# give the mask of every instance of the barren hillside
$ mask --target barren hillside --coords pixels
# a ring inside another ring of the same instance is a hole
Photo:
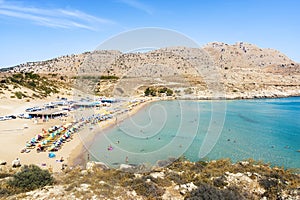
[[[202,49],[179,47],[173,47],[161,49],[145,53],[129,53],[123,54],[118,51],[100,51],[88,52],[81,54],[64,56],[45,61],[35,62],[30,62],[10,68],[6,73],[10,74],[22,72],[31,72],[48,75],[54,73],[64,77],[73,83],[74,87],[80,87],[91,92],[108,95],[116,94],[125,96],[141,94],[146,87],[153,86],[165,86],[175,91],[174,95],[178,97],[187,98],[212,98],[216,97],[227,98],[243,98],[272,97],[300,95],[300,64],[296,63],[283,54],[276,50],[270,49],[263,49],[251,44],[241,42],[231,45],[218,42],[206,44]],[[112,76],[117,77],[112,80],[108,79],[101,79],[101,76]]]

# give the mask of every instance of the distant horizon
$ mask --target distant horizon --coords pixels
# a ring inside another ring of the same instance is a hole
[[[23,63],[47,60],[65,55],[76,54],[94,50],[102,41],[122,32],[145,27],[155,27],[177,31],[187,36],[202,46],[208,43],[216,41],[232,44],[241,41],[257,45],[258,47],[276,49],[297,63],[300,63],[300,41],[298,37],[300,31],[298,9],[300,5],[300,1],[294,0],[268,0],[264,1],[256,0],[246,0],[242,1],[234,0],[221,1],[223,0],[204,1],[193,0],[185,1],[178,0],[172,1],[122,0],[92,1],[87,2],[78,0],[71,1],[65,0],[46,0],[42,2],[35,0],[0,0],[0,21],[1,29],[0,68],[16,66]]]

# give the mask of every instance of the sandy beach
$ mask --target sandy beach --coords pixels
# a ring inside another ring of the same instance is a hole
[[[55,172],[61,171],[62,164],[68,164],[68,166],[73,166],[79,163],[85,162],[84,153],[88,145],[94,138],[95,134],[100,133],[105,129],[115,125],[118,122],[124,120],[124,119],[133,115],[149,103],[156,100],[154,99],[146,99],[148,100],[135,106],[127,112],[117,115],[117,121],[115,117],[106,121],[102,121],[92,127],[90,126],[86,126],[72,136],[72,140],[63,144],[62,148],[55,152],[55,158],[48,158],[49,151],[37,153],[36,148],[31,149],[29,153],[21,153],[21,149],[25,147],[26,142],[33,138],[36,134],[41,133],[43,128],[47,130],[49,128],[55,125],[61,126],[74,120],[71,112],[67,117],[52,119],[44,123],[40,118],[37,122],[33,119],[21,119],[17,118],[12,120],[0,121],[0,161],[7,161],[7,166],[11,166],[12,161],[19,157],[22,165],[34,164],[46,169],[49,169]],[[22,113],[28,107],[37,105],[41,105],[54,99],[37,100],[35,101],[21,103],[9,101],[2,99],[1,102],[0,111],[1,115],[15,114]],[[60,162],[60,157],[63,157],[64,161]]]

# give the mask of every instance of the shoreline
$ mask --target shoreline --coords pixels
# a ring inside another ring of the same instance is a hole
[[[65,143],[59,151],[55,152],[57,158],[53,159],[48,158],[48,152],[40,152],[42,153],[31,152],[28,154],[20,154],[20,149],[24,147],[26,141],[41,131],[42,128],[46,128],[55,125],[65,124],[66,122],[71,120],[71,118],[66,118],[67,121],[63,121],[56,119],[51,120],[46,123],[41,122],[36,124],[34,124],[32,120],[28,121],[22,119],[18,119],[2,122],[3,126],[2,127],[1,138],[2,142],[0,143],[3,147],[0,151],[2,154],[0,160],[7,161],[9,166],[11,166],[11,161],[20,157],[22,165],[35,164],[39,166],[43,163],[48,164],[41,167],[45,169],[50,168],[55,172],[61,172],[61,164],[66,164],[69,166],[84,165],[87,161],[87,149],[97,134],[102,134],[107,130],[115,126],[119,122],[132,116],[154,101],[167,100],[210,100],[208,99],[174,98],[162,98],[156,97],[150,98],[145,98],[145,102],[139,104],[135,106],[127,112],[116,114],[118,121],[116,122],[116,117],[100,122],[100,124],[96,124],[92,130],[87,127],[85,127],[81,130],[73,135],[72,141]],[[294,96],[272,97],[265,98],[233,99],[212,99],[212,101],[217,100],[249,100],[289,98],[296,97],[300,97],[293,95]],[[18,110],[31,104],[34,105],[36,102],[41,103],[45,100],[39,100],[35,102],[32,102],[20,106]],[[62,156],[65,161],[61,163],[56,161]],[[8,109],[14,110],[14,105],[7,105]],[[23,127],[24,123],[28,124],[29,128],[25,129]],[[14,144],[8,146],[7,144]],[[11,152],[8,154],[4,152]]]
[[[101,127],[98,127],[91,132],[91,131],[88,133],[92,133],[86,138],[84,138],[88,140],[84,141],[84,145],[82,142],[74,148],[72,152],[70,152],[67,165],[71,167],[80,166],[85,167],[85,165],[88,161],[87,156],[88,149],[91,144],[92,144],[94,139],[97,135],[98,134],[105,134],[104,132],[116,126],[118,122],[115,121],[115,117],[107,121],[101,122]],[[255,100],[272,99],[289,98],[296,97],[300,97],[300,95],[298,96],[290,96],[267,98],[259,98],[237,99],[179,99],[175,98],[159,99],[153,99],[145,102],[133,108],[130,112],[121,114],[122,115],[118,115],[118,121],[122,121],[134,115],[153,102],[160,101],[184,100],[189,100],[193,101],[204,100],[204,101],[209,100],[222,100],[226,101],[233,100]],[[81,130],[81,131],[76,134],[82,134],[84,130]]]
[[[105,131],[117,125],[114,122],[113,123],[109,123],[109,125],[103,127],[99,127],[100,131],[93,134],[93,136],[89,141],[84,144],[86,145],[81,144],[81,145],[77,147],[76,152],[72,152],[71,157],[70,155],[69,166],[73,167],[77,165],[85,167],[85,164],[88,162],[87,157],[88,150],[93,141],[93,139],[96,135],[97,134],[106,134],[106,132]],[[156,100],[152,100],[152,101],[147,102],[140,105],[136,107],[134,112],[123,115],[121,120],[128,119],[126,118],[130,117],[140,111],[151,103],[155,101]],[[159,99],[162,101],[171,101],[178,100],[173,98],[174,99]],[[260,100],[269,99],[271,98],[262,98],[264,99],[260,99]],[[286,98],[294,98],[292,97],[283,97]],[[296,98],[300,98],[300,96],[296,96]],[[192,101],[195,99],[188,99]],[[249,99],[245,99],[246,101]],[[158,98],[156,101],[159,100]],[[278,99],[280,98],[275,98]],[[91,161],[93,160],[88,160]]]
[[[84,130],[89,132],[89,134],[87,133],[88,136],[83,139],[85,139],[84,144],[82,140],[81,140],[80,144],[77,145],[69,155],[67,161],[67,165],[70,167],[81,166],[86,167],[84,166],[87,162],[86,154],[88,150],[88,148],[92,143],[97,134],[105,134],[104,132],[117,125],[119,122],[124,120],[134,115],[153,102],[155,102],[160,100],[162,99],[156,98],[151,98],[151,99],[139,104],[126,113],[118,114],[117,117],[115,116],[107,121],[101,122],[97,125],[95,126],[99,126],[96,128],[92,130],[94,131],[86,130],[84,129],[77,133],[81,135],[84,134]]]
[[[185,96],[187,97],[183,97],[179,96],[174,98],[177,100],[252,100],[269,99],[276,99],[285,98],[300,97],[300,91],[293,94],[283,94],[279,95],[275,94],[271,94],[266,96],[254,95],[246,96],[238,95],[236,96],[230,95],[223,97],[211,97],[205,96],[195,97],[191,97]]]

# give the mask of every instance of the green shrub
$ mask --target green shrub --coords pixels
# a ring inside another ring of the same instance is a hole
[[[167,96],[171,96],[173,95],[173,91],[170,89],[165,87],[157,88],[152,88],[148,87],[144,92],[145,96],[157,96],[157,94],[166,94]]]
[[[12,77],[16,79],[22,79],[23,78],[23,74],[21,73],[16,73],[18,74],[13,74]]]
[[[0,173],[0,179],[12,176],[11,174],[5,173]]]
[[[120,78],[119,77],[111,75],[107,75],[109,76],[101,76],[100,79],[106,79],[111,80],[112,79],[116,80]]]
[[[158,89],[159,94],[160,93],[164,93],[168,96],[172,96],[173,92],[171,89],[165,87]]]
[[[35,165],[28,165],[30,166],[25,165],[21,170],[20,172],[16,173],[13,177],[13,179],[8,181],[9,186],[21,189],[23,191],[28,191],[43,187],[47,185],[48,185],[52,184],[54,180],[48,170],[43,170],[37,166]]]
[[[119,79],[119,77],[111,75],[106,75],[108,76],[103,75],[101,76],[95,76],[83,75],[85,76],[75,77],[71,77],[74,79],[80,78],[81,79],[87,79],[92,80],[90,79],[101,80],[115,80]]]
[[[48,74],[51,75],[53,77],[57,77],[58,74],[54,73],[52,74]]]
[[[57,83],[57,81],[49,80],[45,77],[41,77],[41,76],[32,72],[28,72],[30,73],[25,73],[24,75],[21,73],[14,74],[10,77],[6,78],[5,83],[10,83],[14,84],[14,89],[16,88],[20,88],[20,86],[22,86],[30,89],[38,93],[42,96],[45,97],[51,94],[52,93],[56,93],[60,92],[55,88],[59,87]],[[18,98],[27,97],[23,94],[19,93],[16,98]],[[2,84],[1,87],[2,87],[6,86]]]
[[[156,96],[157,95],[156,92],[157,92],[156,89],[152,88],[150,88],[148,87],[144,92],[145,96]]]
[[[23,99],[21,98],[26,97],[26,95],[19,91],[14,93],[15,95],[18,99]]]
[[[167,89],[166,94],[168,96],[172,96],[173,95],[173,91],[171,89]]]
[[[140,178],[137,178],[129,182],[129,184],[131,188],[135,190],[137,194],[148,198],[151,199],[157,199],[161,197],[164,193],[164,189],[160,187],[159,187],[154,183],[151,181],[149,182],[145,180]]]
[[[35,80],[33,79],[38,79],[41,77],[37,74],[32,73],[34,72],[27,72],[29,73],[25,73],[25,78]]]
[[[149,96],[150,94],[150,88],[148,87],[144,92],[145,96]]]
[[[215,187],[208,184],[203,183],[195,190],[194,190],[188,194],[185,198],[187,200],[212,200],[216,199],[221,200],[239,200],[246,199],[244,195],[243,197],[238,190],[234,188],[223,189],[219,189]]]
[[[184,92],[186,95],[189,94],[193,94],[193,92],[192,88],[188,88],[184,90]]]
[[[0,188],[0,198],[1,198],[11,195],[11,191],[9,189],[5,188]]]
[[[229,184],[225,182],[226,178],[223,176],[220,177],[215,179],[214,180],[213,182],[214,186],[221,188],[220,187],[228,186],[227,185]]]
[[[28,85],[31,87],[36,87],[36,83],[34,81],[30,81],[29,83],[28,81]]]

